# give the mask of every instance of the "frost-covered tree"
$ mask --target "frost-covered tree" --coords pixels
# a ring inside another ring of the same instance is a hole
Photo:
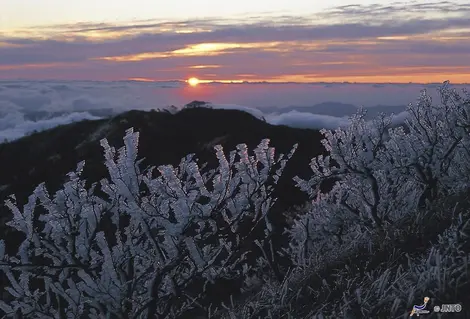
[[[82,173],[85,163],[79,163],[76,171],[68,174],[69,180],[52,196],[43,183],[37,187],[24,207],[18,207],[13,195],[6,203],[13,213],[13,219],[7,224],[26,235],[15,256],[6,255],[4,241],[0,242],[0,269],[10,281],[7,290],[12,297],[0,302],[1,309],[10,317],[21,314],[25,318],[174,318],[194,307],[208,307],[206,293],[211,284],[221,279],[249,280],[254,275],[253,264],[248,261],[250,251],[258,247],[266,257],[257,261],[260,265],[274,265],[274,251],[268,251],[272,228],[269,219],[269,212],[275,201],[272,192],[286,164],[297,146],[287,155],[275,156],[275,151],[265,138],[250,156],[246,145],[241,144],[226,157],[221,146],[215,146],[219,167],[212,170],[199,167],[193,155],[183,158],[178,167],[167,165],[140,170],[141,160],[137,160],[138,134],[129,129],[124,138],[125,146],[116,151],[105,139],[100,142],[104,149],[105,161],[110,177],[87,188]],[[257,242],[252,247],[246,248],[248,242]]]
[[[319,156],[311,160],[312,177],[308,180],[294,178],[299,188],[309,194],[313,201],[310,212],[298,217],[290,231],[295,247],[294,251],[302,261],[308,256],[314,242],[325,238],[325,233],[336,236],[340,243],[344,234],[350,234],[354,229],[360,231],[377,229],[383,233],[387,228],[387,224],[393,223],[423,207],[439,195],[457,192],[469,186],[470,160],[470,97],[465,90],[463,96],[450,88],[447,81],[438,91],[441,100],[436,105],[424,89],[416,105],[410,104],[408,108],[408,116],[404,125],[396,127],[392,125],[392,116],[381,115],[371,122],[366,121],[362,111],[352,117],[349,126],[332,131],[322,130],[324,138],[322,142],[328,154]],[[321,193],[321,187],[325,181],[333,181],[334,185],[328,193]]]
[[[394,129],[391,133],[392,138],[387,144],[387,154],[393,167],[400,170],[402,174],[411,178],[419,184],[423,191],[418,203],[422,208],[426,201],[435,199],[441,193],[454,192],[466,188],[469,184],[468,180],[470,153],[470,96],[467,91],[463,90],[463,96],[449,87],[449,83],[445,82],[438,90],[441,101],[437,104],[433,104],[432,98],[423,90],[417,105],[409,105],[408,110],[409,115],[405,125],[409,132],[405,132],[402,127]]]

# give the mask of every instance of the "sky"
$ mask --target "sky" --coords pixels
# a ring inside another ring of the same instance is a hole
[[[196,77],[204,81],[292,82],[439,83],[449,79],[452,83],[470,83],[470,65],[468,61],[470,50],[470,5],[467,0],[457,1],[417,1],[411,2],[365,1],[263,0],[254,1],[186,0],[164,1],[158,0],[79,0],[0,0],[0,79],[117,81],[122,80],[157,81],[181,80]]]

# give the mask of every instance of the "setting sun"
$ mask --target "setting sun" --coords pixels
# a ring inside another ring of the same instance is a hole
[[[194,77],[190,78],[187,81],[188,84],[192,86],[196,86],[200,83],[199,79],[198,79]]]

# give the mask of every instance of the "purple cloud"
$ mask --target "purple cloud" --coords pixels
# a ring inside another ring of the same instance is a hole
[[[467,17],[470,13],[470,5],[447,2],[422,4],[403,4],[362,6],[358,5],[343,6],[312,16],[253,17],[246,22],[220,19],[165,22],[143,21],[128,25],[84,23],[54,26],[34,29],[47,40],[25,36],[21,38],[0,34],[0,78],[43,78],[112,80],[143,77],[159,80],[182,79],[193,76],[211,79],[240,79],[245,74],[253,74],[259,79],[293,78],[298,75],[299,79],[334,78],[350,80],[350,76],[399,75],[413,72],[417,74],[432,73],[436,77],[447,69],[449,74],[459,72],[454,82],[470,79],[467,56],[470,52],[470,21]],[[206,43],[237,44],[241,46],[203,49],[197,46]],[[220,65],[218,69],[189,68],[196,65]],[[102,38],[90,37],[98,33]]]

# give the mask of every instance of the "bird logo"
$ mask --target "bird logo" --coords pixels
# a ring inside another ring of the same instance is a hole
[[[410,314],[410,318],[411,317],[416,314],[418,317],[422,314],[429,313],[429,311],[425,309],[430,299],[429,297],[424,297],[424,303],[421,305],[414,305]]]

